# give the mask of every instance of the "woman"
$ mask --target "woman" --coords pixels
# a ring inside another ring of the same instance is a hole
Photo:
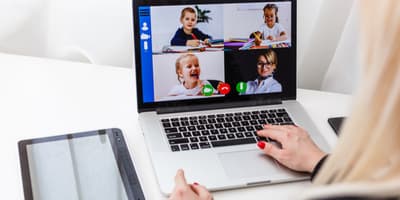
[[[258,134],[278,139],[284,148],[280,149],[267,143],[258,143],[259,147],[267,154],[293,170],[318,173],[313,182],[316,185],[301,196],[296,196],[297,199],[363,199],[367,198],[380,199],[399,199],[400,193],[400,80],[400,1],[394,0],[375,1],[371,0],[364,0],[359,3],[361,9],[362,59],[364,70],[360,89],[356,95],[356,102],[353,106],[352,113],[343,128],[336,147],[327,160],[325,154],[314,145],[308,146],[312,142],[305,131],[298,127],[290,126],[267,126]],[[188,185],[185,181],[182,170],[179,170],[176,177],[176,186],[169,199],[212,199],[211,195],[204,186],[194,184]],[[321,169],[316,171],[322,165]]]

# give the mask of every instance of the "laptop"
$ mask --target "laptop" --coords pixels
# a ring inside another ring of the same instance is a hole
[[[183,168],[188,182],[199,182],[212,191],[304,180],[309,178],[308,174],[294,172],[285,168],[276,161],[264,155],[257,147],[257,141],[269,139],[257,137],[256,131],[261,129],[264,124],[290,125],[295,124],[306,129],[316,144],[325,151],[329,151],[329,147],[301,105],[296,100],[296,0],[258,1],[254,0],[177,0],[159,1],[153,0],[133,0],[137,100],[140,123],[161,192],[167,195],[174,189],[174,177],[178,169]]]

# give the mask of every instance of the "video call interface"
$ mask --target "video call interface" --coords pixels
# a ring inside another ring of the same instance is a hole
[[[276,1],[272,2],[261,2],[226,4],[209,4],[154,6],[139,6],[139,13],[141,60],[142,91],[144,103],[149,103],[206,98],[230,97],[282,93],[289,87],[295,87],[290,79],[295,79],[295,59],[292,41],[292,6],[290,1]]]

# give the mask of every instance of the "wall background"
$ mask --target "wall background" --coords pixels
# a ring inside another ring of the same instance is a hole
[[[133,62],[132,11],[131,0],[1,0],[0,5],[0,52],[15,54],[61,59],[130,68]],[[300,88],[305,88],[347,93],[352,93],[356,87],[359,73],[358,56],[358,20],[356,0],[298,0],[298,84]]]

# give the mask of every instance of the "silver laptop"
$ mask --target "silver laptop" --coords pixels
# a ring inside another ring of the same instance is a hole
[[[171,0],[167,1],[145,0],[133,0],[136,77],[137,81],[137,99],[140,123],[161,191],[168,195],[173,189],[175,172],[181,168],[185,170],[188,182],[197,182],[206,185],[211,191],[303,180],[310,178],[307,174],[292,172],[262,153],[257,147],[257,141],[269,139],[258,137],[256,133],[265,124],[273,124],[286,125],[295,124],[308,130],[312,139],[325,151],[329,151],[329,147],[303,108],[296,100],[296,0],[255,1],[251,0]]]

